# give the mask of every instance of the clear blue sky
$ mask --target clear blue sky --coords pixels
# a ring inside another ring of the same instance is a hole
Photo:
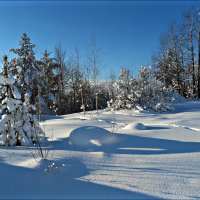
[[[76,43],[80,47],[82,56],[84,58],[89,39],[94,32],[95,34],[98,47],[101,49],[102,59],[104,66],[104,75],[109,73],[111,68],[118,72],[121,66],[126,66],[133,67],[136,74],[140,65],[151,65],[151,54],[157,50],[160,34],[165,31],[170,20],[173,19],[178,22],[182,18],[182,13],[193,5],[197,4],[196,1],[106,1],[77,1],[73,2],[69,1],[8,1],[9,2],[0,1],[0,56],[8,52],[9,48],[16,48],[19,38],[24,31],[31,36],[32,42],[37,45],[36,51],[38,56],[45,48],[52,52],[55,45],[60,42],[70,56]]]

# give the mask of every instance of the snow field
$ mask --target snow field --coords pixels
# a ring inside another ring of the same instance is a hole
[[[200,167],[200,127],[199,120],[200,102],[183,102],[178,104],[175,111],[166,113],[137,113],[133,111],[102,112],[98,117],[90,112],[85,115],[79,113],[70,115],[60,116],[55,119],[50,119],[41,123],[42,128],[46,131],[46,136],[50,138],[53,132],[53,141],[49,143],[49,160],[42,162],[35,162],[29,150],[25,147],[0,147],[0,159],[1,163],[0,168],[0,175],[2,180],[0,184],[1,191],[0,198],[65,198],[116,199],[195,199],[200,198],[200,175],[199,171]],[[111,137],[117,140],[107,140]],[[109,141],[107,144],[103,141]]]

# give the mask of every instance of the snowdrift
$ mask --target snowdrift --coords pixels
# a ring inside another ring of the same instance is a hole
[[[71,132],[69,138],[70,143],[74,146],[89,149],[87,148],[92,148],[109,146],[116,143],[118,141],[117,136],[110,132],[102,128],[97,127],[93,126],[85,126],[76,129]]]
[[[148,128],[146,126],[141,123],[133,123],[129,124],[125,127],[123,128],[126,130],[131,130],[135,129],[140,130],[145,130]]]

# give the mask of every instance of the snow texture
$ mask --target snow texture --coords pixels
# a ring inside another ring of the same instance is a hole
[[[130,123],[132,124],[128,124],[124,129],[129,130],[135,130],[133,129],[143,130],[147,129],[147,127],[141,123]]]
[[[15,86],[12,86],[13,90],[13,95],[15,99],[21,99],[21,95]]]
[[[93,126],[87,126],[85,127],[81,127],[76,129],[71,132],[69,137],[71,144],[78,147],[91,148],[97,147],[100,146],[108,146],[113,144],[117,142],[117,137],[112,133],[105,129]]]
[[[0,199],[22,199],[36,198],[43,199],[200,199],[200,175],[199,171],[200,167],[200,114],[200,101],[193,101],[189,102],[182,102],[176,105],[174,111],[168,112],[163,114],[154,112],[144,113],[127,110],[111,111],[107,112],[101,111],[100,115],[95,115],[94,112],[86,112],[85,116],[81,113],[54,117],[50,116],[46,116],[46,121],[41,124],[44,128],[48,138],[50,139],[53,132],[53,140],[48,147],[42,147],[49,151],[49,156],[47,161],[35,162],[31,154],[26,147],[0,147],[0,175],[1,179],[0,186]],[[112,142],[107,145],[102,142],[114,134],[118,142]],[[137,129],[135,125],[140,123],[145,126],[145,130]],[[126,128],[130,125],[132,128]],[[30,148],[34,151],[34,147]]]
[[[13,85],[15,83],[15,79],[12,77],[7,77],[9,78],[5,78],[5,82],[10,85]]]

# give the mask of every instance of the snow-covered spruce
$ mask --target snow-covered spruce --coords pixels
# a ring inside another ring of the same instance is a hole
[[[141,67],[139,77],[139,79],[134,78],[130,76],[130,73],[128,69],[122,69],[119,75],[119,79],[115,83],[114,81],[113,87],[115,91],[116,96],[115,100],[111,99],[110,101],[107,101],[107,108],[106,110],[132,109],[141,111],[146,110],[153,110],[157,112],[165,112],[171,110],[173,110],[173,102],[175,98],[173,96],[177,93],[173,93],[171,89],[169,88],[163,87],[161,84],[159,87],[152,89],[148,84],[152,84],[150,79],[151,75],[151,67]]]
[[[37,115],[39,119],[42,111],[42,107],[45,108],[47,107],[46,103],[47,104],[45,96],[46,94],[46,90],[48,86],[47,80],[45,76],[45,74],[43,70],[43,64],[45,63],[40,62],[36,59],[34,50],[35,46],[31,41],[30,37],[25,33],[23,33],[19,40],[19,48],[15,49],[10,49],[10,52],[14,53],[16,57],[11,60],[9,65],[8,68],[10,72],[10,75],[16,77],[16,85],[22,95],[23,98],[26,93],[31,94],[30,99],[30,103],[36,106],[37,108]]]
[[[2,118],[0,121],[0,146],[5,146],[26,145],[35,144],[41,141],[44,137],[44,133],[40,127],[36,119],[32,113],[35,107],[29,103],[29,95],[25,94],[24,98],[24,102],[21,101],[21,95],[15,85],[15,79],[11,76],[9,76],[8,69],[9,64],[7,60],[7,56],[3,56],[3,69],[0,75],[1,83],[0,82],[1,98],[1,108]]]

